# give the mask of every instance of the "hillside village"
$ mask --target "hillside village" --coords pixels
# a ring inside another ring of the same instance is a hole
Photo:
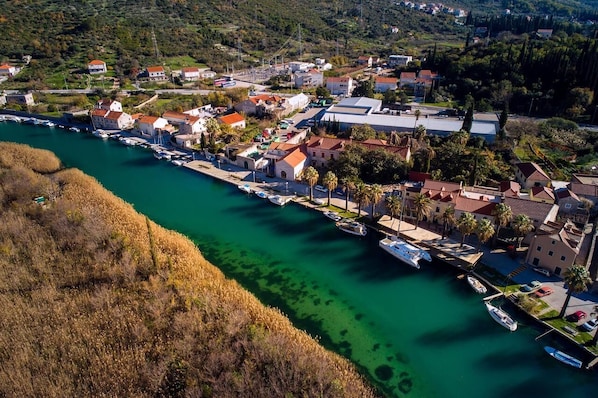
[[[374,98],[351,97],[358,85],[371,82],[373,92],[381,95],[402,90],[416,100],[423,100],[440,76],[428,69],[417,72],[403,71],[396,77],[390,72],[414,62],[412,55],[390,55],[386,61],[374,56],[364,55],[355,60],[355,67],[362,71],[361,80],[354,79],[351,74],[338,77],[324,75],[333,66],[319,57],[314,63],[294,61],[265,68],[270,73],[262,75],[263,80],[275,75],[289,75],[292,86],[302,92],[295,94],[252,92],[243,100],[225,107],[214,107],[210,104],[182,111],[167,111],[159,116],[125,112],[120,101],[105,98],[97,102],[89,113],[90,129],[111,132],[127,131],[155,143],[190,151],[198,151],[221,162],[289,181],[301,181],[305,169],[311,166],[323,173],[330,169],[330,163],[341,158],[346,148],[356,145],[368,150],[388,153],[406,165],[413,164],[413,154],[426,143],[414,136],[417,128],[426,134],[447,137],[462,129],[464,124],[463,116],[448,117],[447,113],[411,112],[411,107]],[[598,201],[598,180],[591,175],[574,174],[570,181],[555,181],[535,162],[515,163],[512,181],[503,181],[495,187],[473,186],[433,179],[431,173],[411,172],[397,189],[396,182],[388,181],[385,190],[388,196],[401,190],[406,192],[404,215],[407,219],[422,218],[433,225],[440,225],[447,207],[453,208],[455,220],[465,213],[473,215],[476,220],[496,220],[496,205],[503,203],[511,209],[513,219],[524,214],[532,224],[521,242],[529,248],[525,260],[528,264],[545,268],[560,277],[574,264],[588,264],[591,257],[583,243],[585,227]],[[212,89],[223,89],[237,85],[232,74],[223,79],[208,68],[184,67],[178,71],[169,71],[161,66],[149,66],[139,73],[140,82],[163,83],[177,79],[184,84],[211,81]],[[492,144],[500,128],[499,115],[477,113],[472,118],[469,134]],[[275,127],[265,129],[249,141],[223,140],[223,136],[232,132],[239,134],[246,128],[248,117],[274,121]],[[361,140],[328,134],[322,134],[322,130],[344,132],[365,124],[378,133],[378,137]],[[33,93],[9,93],[0,97],[0,105],[16,104],[30,109],[35,106]],[[85,66],[90,77],[103,76],[110,70],[103,60],[93,59]],[[429,197],[429,210],[427,215],[419,214],[412,197],[417,194]],[[515,228],[501,228],[499,240],[514,244]],[[334,101],[321,101],[308,93],[324,87]],[[0,74],[9,77],[16,75],[20,68],[2,64]],[[539,250],[547,239],[560,249],[546,252]],[[255,78],[255,74],[238,73],[239,78]]]

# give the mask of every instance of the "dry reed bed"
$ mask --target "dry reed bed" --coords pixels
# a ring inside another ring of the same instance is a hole
[[[313,338],[293,327],[289,320],[276,309],[265,307],[253,296],[206,261],[192,242],[182,235],[156,225],[78,170],[61,170],[53,155],[18,145],[2,144],[0,153],[11,153],[0,158],[0,255],[0,379],[0,396],[196,396],[201,397],[282,396],[369,397],[375,395],[351,364],[343,358],[322,348]],[[31,198],[41,194],[57,196],[44,207],[34,203]],[[30,164],[43,173],[55,172],[50,175],[40,175],[29,169]]]

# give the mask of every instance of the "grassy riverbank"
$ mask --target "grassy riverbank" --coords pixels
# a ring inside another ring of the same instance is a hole
[[[298,330],[276,309],[268,308],[205,260],[191,241],[179,234],[156,225],[78,170],[61,168],[58,159],[51,153],[3,142],[0,146],[0,198],[3,208],[0,225],[0,273],[0,315],[4,320],[0,333],[0,396],[181,396],[185,395],[223,397],[252,396],[291,396],[370,397],[375,395],[348,361],[323,349],[313,338]],[[47,200],[38,203],[31,200],[40,195]]]

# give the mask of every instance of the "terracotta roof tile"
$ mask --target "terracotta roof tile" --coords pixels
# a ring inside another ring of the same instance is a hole
[[[230,125],[241,122],[245,120],[242,115],[236,112],[233,113],[228,115],[225,115],[218,118],[221,122],[225,124]]]

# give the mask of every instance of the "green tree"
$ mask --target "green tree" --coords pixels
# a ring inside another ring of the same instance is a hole
[[[362,205],[366,204],[367,200],[367,192],[368,188],[364,183],[360,182],[356,183],[353,196],[355,201],[358,205],[358,214],[357,216],[359,217],[361,213]]]
[[[372,206],[371,216],[373,220],[375,215],[375,210],[376,204],[380,201],[384,194],[384,192],[381,185],[379,184],[374,184],[372,185],[371,185],[368,193],[369,195],[369,200]]]
[[[506,204],[501,202],[496,205],[491,214],[494,216],[494,222],[496,226],[496,232],[494,236],[493,242],[493,246],[497,245],[496,244],[496,240],[499,236],[500,230],[503,227],[507,226],[513,218],[513,214],[510,206]]]
[[[429,215],[431,208],[431,201],[429,197],[424,194],[419,193],[414,196],[413,201],[415,209],[416,215],[416,223],[415,228],[417,229],[420,221],[425,217]]]
[[[313,187],[317,182],[319,178],[319,173],[314,167],[310,166],[306,168],[305,168],[302,173],[302,180],[306,182],[309,186],[310,190],[310,195],[309,197],[310,201],[313,200]]]
[[[328,204],[328,206],[330,206],[331,198],[331,194],[333,190],[337,187],[338,183],[338,179],[336,175],[331,171],[327,171],[322,180],[323,185],[327,188]]]
[[[477,222],[472,214],[468,212],[463,212],[458,219],[456,223],[459,230],[462,235],[461,244],[460,243],[461,248],[464,245],[466,237],[473,233],[477,227]]]
[[[354,177],[345,177],[341,179],[341,185],[343,190],[345,194],[345,211],[348,211],[348,206],[350,194],[355,190],[356,186],[356,181]]]
[[[533,221],[525,214],[519,214],[514,217],[513,222],[513,229],[515,233],[518,238],[518,247],[520,247],[523,239],[526,235],[534,229]]]
[[[320,86],[316,88],[316,96],[320,98],[329,98],[331,95],[329,90],[324,86]]]
[[[418,120],[421,115],[421,111],[418,109],[414,111],[415,119],[413,130],[413,134],[415,135],[416,128]]]
[[[481,249],[481,245],[484,244],[494,235],[495,231],[493,224],[490,220],[484,218],[477,223],[476,234],[478,238],[478,244],[477,251],[479,252]]]
[[[350,137],[357,141],[363,141],[369,139],[376,138],[376,131],[370,126],[366,124],[361,125],[355,125],[350,128]]]
[[[386,207],[394,223],[394,219],[395,217],[400,215],[402,210],[402,202],[401,198],[397,195],[392,194],[392,195],[387,196],[385,200]],[[392,225],[391,223],[391,227],[392,229]]]
[[[470,134],[473,122],[473,103],[471,106],[467,108],[464,118],[462,128],[460,128]]]
[[[592,282],[588,270],[584,266],[576,264],[569,268],[565,271],[563,280],[567,286],[567,294],[562,308],[559,315],[560,318],[564,317],[571,297],[575,293],[579,293],[583,292],[587,290],[587,285]]]
[[[442,239],[444,239],[447,231],[448,227],[456,222],[455,215],[455,210],[454,206],[447,206],[443,211],[441,215],[441,217],[443,224],[442,235]]]

